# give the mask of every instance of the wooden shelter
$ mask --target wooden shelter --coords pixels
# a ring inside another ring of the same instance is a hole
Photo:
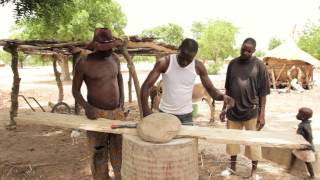
[[[289,40],[276,48],[266,53],[265,57],[262,59],[267,66],[269,74],[270,79],[273,87],[275,88],[281,86],[289,86],[292,79],[296,78],[299,82],[304,88],[308,89],[312,88],[313,82],[313,68],[320,68],[320,61],[310,55],[302,50],[297,46],[293,40]]]
[[[60,74],[57,70],[56,65],[60,55],[68,56],[72,56],[73,67],[83,53],[87,53],[91,52],[83,48],[90,42],[69,42],[61,41],[39,40],[29,40],[27,41],[4,39],[0,41],[0,46],[3,46],[3,49],[11,54],[12,58],[11,63],[11,68],[13,72],[13,82],[11,96],[10,121],[8,128],[15,128],[16,123],[13,118],[17,116],[18,106],[18,99],[21,77],[19,76],[18,65],[18,51],[27,54],[34,54],[50,56],[53,58],[53,67],[59,91],[59,97],[58,102],[63,101],[63,89]],[[140,86],[133,62],[132,57],[137,55],[140,56],[146,55],[151,56],[155,56],[158,58],[167,54],[176,53],[177,49],[175,46],[157,42],[155,38],[140,38],[136,36],[129,37],[122,37],[124,42],[123,46],[114,51],[126,59],[130,75],[128,85],[129,83],[129,93],[131,93],[131,89],[132,79],[133,79],[141,117],[142,117],[140,97]]]

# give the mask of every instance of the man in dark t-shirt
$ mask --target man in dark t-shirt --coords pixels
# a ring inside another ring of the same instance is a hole
[[[223,122],[226,115],[227,118],[227,129],[243,129],[244,126],[246,130],[261,130],[265,123],[265,112],[266,96],[270,93],[268,73],[266,67],[263,62],[252,55],[255,51],[256,43],[253,38],[247,38],[243,43],[241,49],[241,55],[231,61],[228,67],[225,85],[227,95],[235,99],[235,106],[226,111],[224,106],[220,118]],[[257,146],[246,146],[245,151],[245,155],[252,160],[252,167],[251,176],[256,177],[256,172],[258,161],[261,157],[261,148]],[[236,172],[236,164],[237,154],[240,153],[240,145],[227,145],[226,151],[231,157],[231,172]]]

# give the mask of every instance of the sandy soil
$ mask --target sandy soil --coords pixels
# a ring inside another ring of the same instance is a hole
[[[86,143],[85,133],[82,131],[78,144],[73,145],[70,136],[71,129],[66,129],[43,126],[18,126],[16,130],[12,131],[8,131],[4,129],[5,119],[0,116],[0,180],[41,179],[75,179],[91,179],[91,174],[89,166],[89,156]],[[296,123],[294,116],[298,108],[302,106],[306,106],[311,107],[314,111],[315,116],[319,119],[320,109],[320,103],[319,86],[315,86],[313,89],[300,94],[295,92],[284,94],[279,94],[275,91],[268,97],[267,110],[267,123],[266,130],[278,129],[278,124],[285,123],[285,126],[290,126],[286,130],[290,129],[295,132]],[[199,155],[200,179],[245,179],[244,177],[248,176],[251,167],[250,161],[243,156],[239,156],[238,176],[223,177],[219,175],[228,165],[228,157],[225,153],[225,145],[210,144],[204,141],[199,141]],[[49,101],[56,102],[58,89],[55,84],[52,67],[29,67],[19,70],[22,78],[21,82],[20,93],[28,97],[33,95],[49,112],[50,108],[47,105]],[[301,179],[305,177],[305,173],[296,174],[292,175],[285,172],[284,168],[271,162],[265,160],[259,163],[258,173],[264,179]],[[10,92],[12,81],[12,74],[10,68],[8,67],[0,67],[0,113],[7,112],[10,105]],[[199,102],[199,113],[195,120],[196,124],[202,126],[206,126],[208,122],[209,112],[207,107],[203,102]],[[137,120],[139,117],[136,101],[132,103],[126,103],[126,109],[130,109],[129,119]],[[136,68],[139,72],[139,77],[140,83],[142,83],[152,65],[140,64]],[[73,104],[73,99],[71,93],[71,82],[64,82],[65,100],[68,104]],[[217,88],[223,88],[225,74],[221,74],[210,77]],[[125,82],[125,88],[127,91],[128,72],[124,65],[123,68],[123,74]],[[27,105],[21,98],[18,105],[22,109],[28,109]],[[224,128],[226,124],[216,122],[214,128]],[[221,103],[217,102],[217,110],[221,109]],[[36,107],[36,103],[32,102],[32,106]],[[135,98],[135,91],[132,96]],[[128,96],[126,91],[126,101]],[[85,94],[85,87],[83,91]]]

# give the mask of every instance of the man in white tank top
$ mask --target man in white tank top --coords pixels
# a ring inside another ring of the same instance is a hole
[[[225,95],[215,88],[210,80],[206,69],[202,62],[194,59],[198,50],[198,44],[195,40],[186,38],[180,45],[178,54],[173,54],[160,59],[156,64],[141,87],[141,99],[143,114],[144,117],[152,113],[148,104],[149,90],[154,84],[156,82],[160,75],[162,75],[163,85],[163,92],[160,103],[160,111],[172,114],[178,117],[183,124],[192,124],[192,92],[196,76],[199,75],[202,83],[212,98],[219,101],[224,101],[231,108],[234,103],[233,99],[226,95]]]

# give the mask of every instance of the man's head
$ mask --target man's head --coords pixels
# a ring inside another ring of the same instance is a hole
[[[254,53],[256,49],[255,50],[256,46],[256,41],[252,38],[248,38],[246,39],[245,39],[241,47],[240,55],[240,59],[245,60],[247,60],[251,58],[253,53]]]
[[[198,43],[194,40],[189,38],[185,38],[187,39],[184,39],[179,47],[179,55],[178,53],[179,60],[181,60],[187,63],[188,64],[193,60],[197,53],[198,49]]]
[[[312,117],[313,113],[312,109],[305,107],[301,107],[303,108],[300,108],[297,115],[296,116],[297,119],[300,120],[304,121],[310,119]]]
[[[112,36],[112,31],[110,29],[106,28],[96,28],[94,32],[93,40],[88,44],[87,49],[94,51],[96,49],[97,43],[102,43],[100,44],[107,43],[111,42],[116,39]]]

